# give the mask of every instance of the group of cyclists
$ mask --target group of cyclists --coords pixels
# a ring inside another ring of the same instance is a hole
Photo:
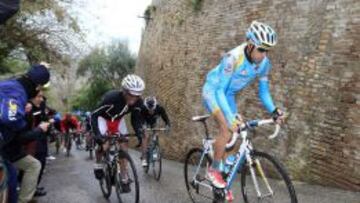
[[[277,34],[270,26],[260,22],[254,21],[250,26],[246,34],[246,42],[225,54],[218,65],[208,73],[203,89],[203,101],[206,108],[213,116],[219,127],[219,133],[214,144],[215,151],[212,163],[207,173],[207,177],[216,188],[225,188],[226,184],[221,173],[221,165],[225,152],[225,145],[231,138],[230,132],[238,132],[241,127],[245,125],[244,121],[238,112],[235,98],[236,94],[245,88],[257,78],[259,82],[259,97],[266,109],[272,116],[275,121],[280,124],[284,121],[284,112],[279,108],[275,107],[269,89],[269,81],[268,77],[271,69],[271,63],[266,53],[277,44]],[[145,136],[142,147],[142,158],[146,152],[147,146],[146,136],[143,130],[143,116],[153,112],[160,114],[169,127],[169,121],[164,109],[156,105],[156,98],[145,98],[145,106],[141,96],[145,88],[144,82],[139,76],[133,75],[128,75],[123,79],[121,90],[107,92],[98,108],[93,112],[91,117],[91,121],[96,138],[98,144],[102,146],[97,152],[97,163],[94,169],[95,176],[100,179],[103,174],[102,166],[100,163],[100,159],[102,151],[107,149],[108,146],[104,135],[120,132],[120,136],[127,133],[126,127],[123,123],[123,116],[131,112],[131,123],[138,137]],[[156,119],[146,119],[147,124],[154,126]],[[226,199],[231,201],[233,197],[232,192],[228,191]],[[147,166],[146,159],[143,159],[142,165]],[[148,111],[143,111],[144,105]]]
[[[271,64],[267,54],[277,44],[277,33],[268,25],[254,20],[246,32],[246,42],[224,54],[219,64],[208,73],[203,87],[202,96],[204,105],[218,125],[219,133],[214,144],[214,154],[212,163],[207,172],[207,177],[215,188],[225,188],[226,184],[221,173],[221,165],[225,152],[225,145],[231,138],[231,132],[236,132],[246,124],[238,112],[235,98],[237,94],[258,78],[259,97],[265,108],[277,123],[281,124],[284,120],[284,112],[279,108],[275,107],[269,89],[269,76],[271,68]],[[165,110],[153,96],[142,99],[145,88],[145,82],[138,76],[134,74],[129,74],[122,80],[121,87],[117,90],[111,90],[105,94],[97,108],[90,113],[86,114],[84,125],[87,132],[91,132],[97,145],[96,152],[96,163],[93,168],[96,179],[101,179],[104,175],[102,160],[103,155],[109,148],[108,136],[119,136],[119,144],[123,150],[128,150],[128,138],[129,134],[124,116],[130,114],[130,120],[138,141],[137,147],[141,147],[142,157],[142,166],[148,166],[146,155],[149,141],[146,127],[154,128],[160,116],[163,120],[167,129],[170,129],[170,120]],[[50,123],[57,123],[53,121],[39,122],[28,129],[23,131],[27,124],[26,113],[31,108],[27,105],[29,100],[36,103],[42,88],[50,81],[50,73],[46,64],[39,64],[31,67],[27,73],[17,78],[6,80],[0,82],[0,137],[1,154],[7,166],[10,175],[8,180],[9,190],[12,194],[16,194],[16,172],[13,168],[22,169],[16,160],[6,158],[6,148],[17,137],[25,135],[29,138],[31,134],[35,134],[33,139],[41,139],[44,133],[48,131]],[[21,188],[29,188],[25,191],[20,190],[18,202],[29,202],[36,190],[37,178],[34,178],[34,174],[40,174],[41,166],[33,163],[32,177],[27,176],[23,178]],[[66,134],[72,128],[80,132],[80,126],[71,114],[66,114],[60,121],[60,130]],[[122,182],[125,193],[131,191],[125,187],[131,183],[123,176]],[[232,192],[228,191],[226,199],[230,201],[234,198]],[[26,162],[34,162],[30,156]]]
[[[121,147],[126,150],[128,147],[128,130],[126,126],[124,116],[127,114],[131,114],[131,124],[139,141],[138,142],[138,147],[141,146],[142,152],[142,166],[145,167],[148,165],[147,161],[145,157],[148,146],[148,141],[149,137],[145,130],[147,126],[151,127],[155,127],[157,119],[161,116],[167,128],[170,129],[170,121],[164,108],[159,105],[155,97],[147,97],[144,101],[141,97],[145,89],[145,83],[138,75],[130,74],[123,78],[121,90],[113,90],[106,93],[97,109],[91,113],[91,124],[94,134],[96,143],[100,146],[96,151],[96,163],[94,167],[94,174],[97,179],[101,179],[104,174],[103,167],[101,160],[103,154],[109,147],[109,143],[105,136],[120,135]],[[128,180],[123,180],[124,185],[126,186]]]

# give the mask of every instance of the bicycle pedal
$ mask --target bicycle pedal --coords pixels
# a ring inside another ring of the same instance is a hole
[[[225,190],[223,189],[214,188],[213,190],[214,196],[214,202],[218,203],[222,203],[225,202],[226,199]]]

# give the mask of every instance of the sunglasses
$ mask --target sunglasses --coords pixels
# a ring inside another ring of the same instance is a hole
[[[263,48],[257,48],[257,49],[260,53],[264,53],[269,51]]]

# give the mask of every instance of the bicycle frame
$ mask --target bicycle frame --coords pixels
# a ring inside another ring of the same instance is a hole
[[[146,130],[150,132],[149,139],[150,143],[148,145],[148,160],[149,158],[148,162],[151,163],[153,162],[153,152],[156,145],[159,145],[159,138],[157,132],[160,131],[167,131],[167,129],[165,128],[147,128]]]
[[[273,123],[273,120],[262,120],[260,121],[254,120],[248,122],[242,129],[240,133],[242,139],[242,142],[236,155],[236,160],[226,180],[227,184],[225,190],[229,190],[232,186],[234,180],[236,179],[238,171],[242,169],[246,162],[249,164],[250,171],[257,195],[259,198],[262,196],[256,176],[254,168],[252,166],[253,161],[250,155],[253,149],[252,145],[250,141],[247,137],[248,133],[247,129],[251,127],[256,127],[262,125]],[[213,148],[212,144],[216,141],[211,137],[210,139],[206,129],[206,138],[207,139],[203,139],[203,152],[202,154],[194,176],[192,180],[197,184],[201,185],[208,188],[211,190],[214,188],[209,184],[208,184],[195,180],[200,170],[201,164],[207,154],[209,154],[212,158],[213,152]],[[269,192],[269,193],[264,196],[269,196],[273,195],[273,190],[272,190],[268,181],[258,160],[254,160],[256,161],[257,170],[259,171],[260,175],[264,182]],[[227,147],[233,146],[235,143],[239,135],[239,133],[234,133],[233,137]],[[278,134],[279,130],[279,126],[276,126],[276,130],[273,134],[269,136],[269,140],[275,138]],[[204,123],[205,127],[207,129],[205,121]]]
[[[213,154],[213,143],[216,141],[212,138],[207,137],[209,136],[205,136],[208,138],[204,139],[203,140],[203,150],[204,150],[201,156],[199,163],[200,163],[197,167],[195,174],[193,178],[193,181],[197,184],[199,184],[208,188],[212,190],[212,186],[208,184],[200,182],[196,180],[196,177],[199,172],[201,165],[202,162],[207,154],[210,154],[211,157]]]

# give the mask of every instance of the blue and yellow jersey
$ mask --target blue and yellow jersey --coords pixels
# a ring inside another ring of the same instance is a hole
[[[219,111],[222,111],[228,123],[229,127],[233,126],[237,112],[237,108],[235,98],[236,94],[250,84],[258,77],[259,83],[259,96],[261,101],[269,113],[276,110],[269,91],[268,75],[271,69],[271,64],[268,58],[266,56],[259,65],[248,61],[245,55],[245,51],[246,43],[243,44],[228,52],[217,66],[208,73],[205,84],[203,88],[203,97],[206,107],[211,113],[215,113]]]

